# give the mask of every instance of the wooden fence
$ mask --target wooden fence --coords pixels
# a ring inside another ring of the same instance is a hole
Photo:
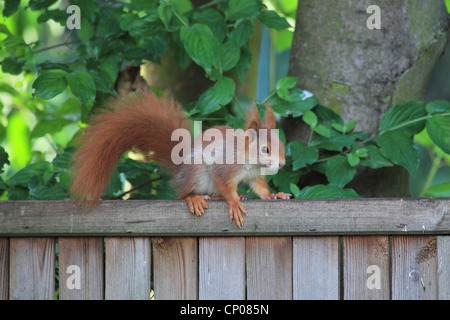
[[[450,299],[450,198],[350,199],[328,200],[245,201],[248,214],[242,229],[229,222],[226,204],[221,201],[210,201],[209,209],[200,217],[191,215],[183,201],[105,201],[95,210],[86,210],[66,201],[0,201],[0,299],[77,299],[149,299],[151,295],[156,299]]]

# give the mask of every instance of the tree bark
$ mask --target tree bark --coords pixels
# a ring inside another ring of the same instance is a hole
[[[379,120],[388,108],[400,102],[408,100],[423,100],[429,76],[433,67],[445,48],[448,36],[449,20],[444,1],[398,0],[394,1],[379,0],[375,3],[364,0],[335,1],[331,0],[313,1],[305,1],[299,0],[296,25],[291,52],[289,74],[300,78],[298,86],[314,93],[321,104],[327,105],[342,116],[344,121],[357,120],[355,130],[364,131],[371,135],[377,133]],[[361,196],[409,196],[407,173],[404,169],[396,168],[379,169],[375,174],[372,170],[362,169],[351,185]],[[366,22],[373,13],[366,13],[370,4],[377,4],[381,10],[381,29],[369,29]],[[288,120],[284,128],[289,134],[288,138],[299,138],[301,132],[294,127],[299,124]]]

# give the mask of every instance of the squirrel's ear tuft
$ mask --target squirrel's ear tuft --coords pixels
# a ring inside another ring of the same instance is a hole
[[[253,102],[252,104],[250,113],[247,115],[246,128],[245,127],[246,130],[250,129],[259,130],[261,126],[260,121],[260,119],[257,107],[255,103]]]
[[[276,125],[276,118],[274,112],[269,103],[265,103],[266,111],[264,118],[264,126],[268,128],[275,129]]]

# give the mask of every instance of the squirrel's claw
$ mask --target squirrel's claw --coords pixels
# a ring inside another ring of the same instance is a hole
[[[280,192],[279,192],[275,194],[276,198],[279,199],[291,199],[289,198],[293,195],[291,194]]]
[[[289,198],[293,195],[292,194],[282,193],[284,192],[279,192],[275,194],[271,193],[269,195],[265,196],[261,196],[261,199],[265,200],[268,199],[291,199]]]
[[[246,215],[247,214],[246,211],[242,205],[238,202],[235,204],[229,204],[229,215],[230,221],[235,220],[236,224],[238,227],[242,227],[243,223],[244,223],[244,219],[242,215],[242,214]]]
[[[239,200],[242,200],[240,201],[244,200],[248,200],[248,194],[239,194],[238,197],[239,195]]]
[[[209,208],[205,200],[209,199],[211,198],[207,195],[191,195],[184,198],[184,199],[188,205],[189,211],[194,214],[194,213],[198,216],[205,212],[205,209]]]

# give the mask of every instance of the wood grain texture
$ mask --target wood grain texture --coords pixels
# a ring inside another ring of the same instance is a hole
[[[6,300],[8,299],[9,283],[9,239],[7,238],[0,238],[0,300]]]
[[[353,237],[343,237],[343,267],[344,299],[349,300],[388,300],[390,296],[389,261],[389,248],[387,236],[359,236]]]
[[[439,286],[438,290],[439,296],[439,300],[450,300],[450,236],[437,236],[438,270],[438,276]]]
[[[247,299],[254,300],[292,300],[292,237],[248,237],[246,240],[246,263],[247,285]]]
[[[193,300],[198,299],[198,242],[196,237],[176,237],[164,238],[160,238],[153,238],[154,278],[154,291],[155,299],[160,300],[183,300],[188,299]]]
[[[59,300],[100,300],[104,299],[104,239],[100,237],[96,237],[86,238],[82,237],[74,238],[67,238],[63,237],[58,239],[59,249]],[[80,288],[74,287],[76,273],[80,276]],[[74,270],[73,266],[79,267],[79,270]]]
[[[55,299],[55,238],[10,238],[10,276],[9,299],[14,300],[51,300]]]
[[[336,236],[328,237],[293,237],[293,299],[298,300],[335,300],[339,299],[339,238]]]
[[[242,202],[248,213],[243,228],[238,228],[235,223],[229,221],[227,204],[222,201],[209,201],[209,209],[200,217],[190,214],[184,201],[169,200],[102,201],[100,206],[92,210],[78,207],[69,201],[0,201],[0,236],[51,236],[211,236],[264,236],[321,235],[397,235],[450,234],[450,198],[398,198],[396,199],[332,199],[302,200],[251,200]]]
[[[394,236],[392,239],[392,299],[397,300],[433,300],[438,298],[438,283],[437,242],[436,237],[428,236]]]
[[[213,238],[207,237],[201,237],[199,240],[199,300],[241,300],[245,299],[245,239],[242,237],[231,237],[233,238],[217,237]]]
[[[105,299],[110,300],[145,300],[150,299],[151,285],[151,243],[150,238],[138,237],[132,238],[128,237],[119,238],[109,237],[105,239],[106,247],[105,272]]]

